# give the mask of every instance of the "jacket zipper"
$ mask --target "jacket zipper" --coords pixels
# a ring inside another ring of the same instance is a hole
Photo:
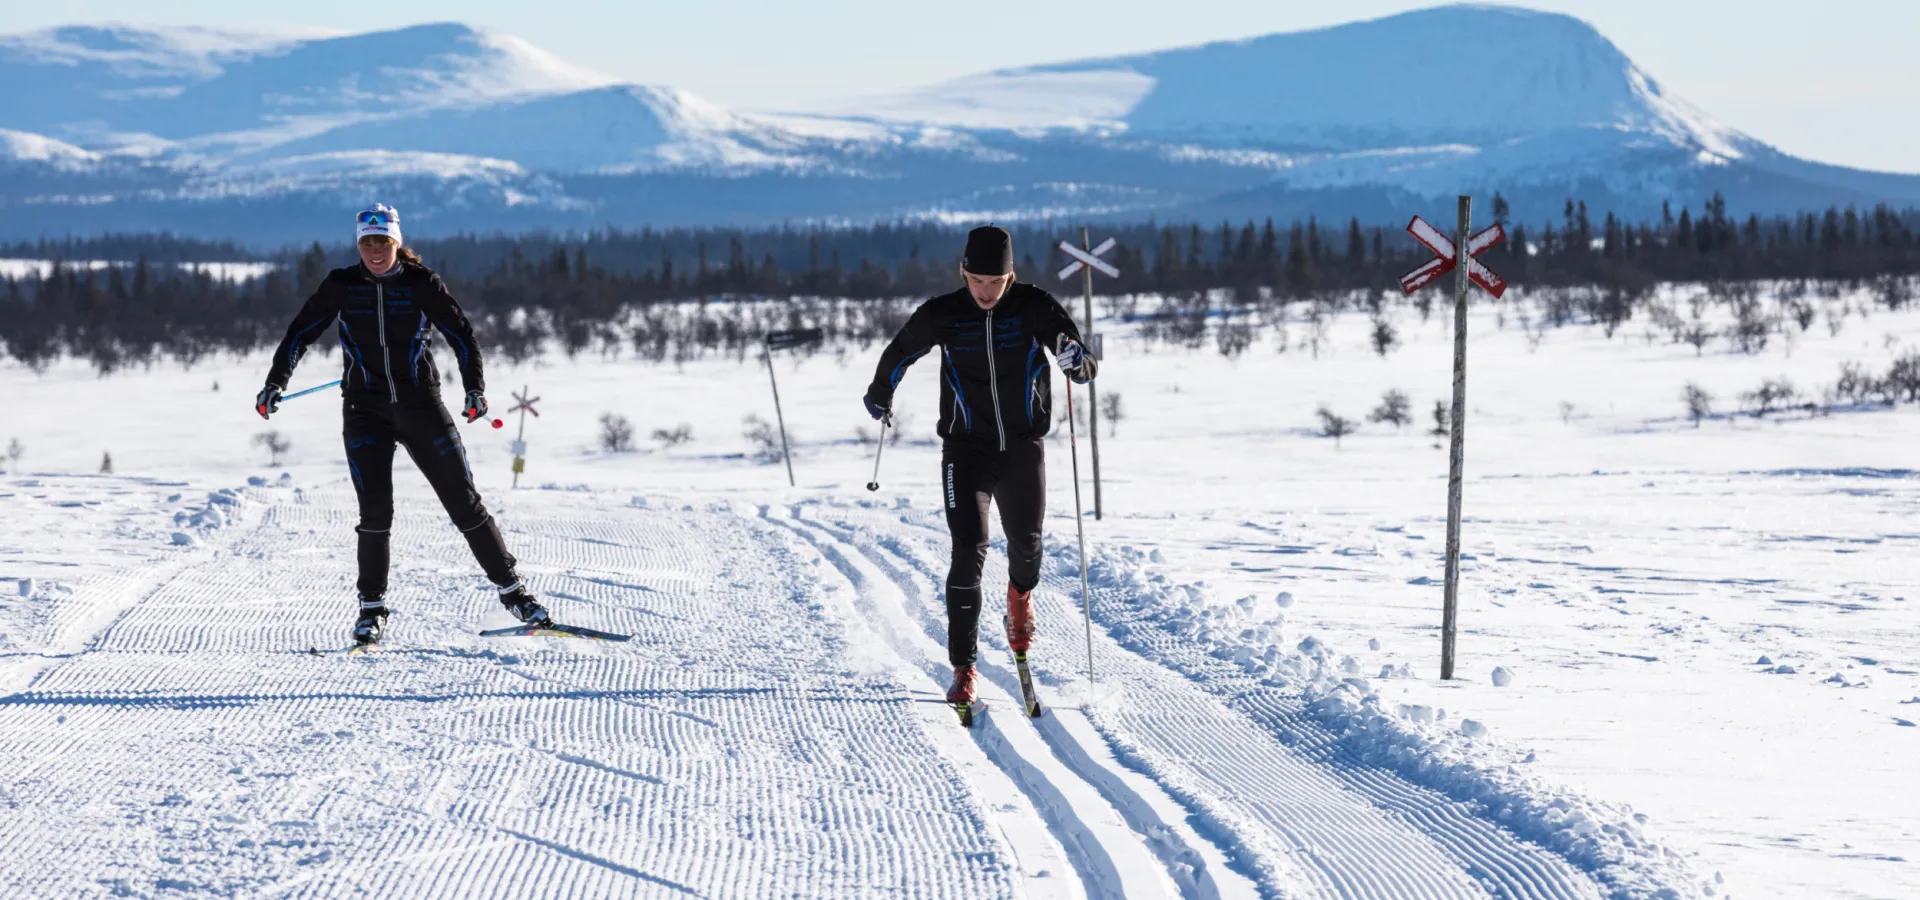
[[[1007,445],[1004,425],[1001,418],[1000,403],[997,387],[997,372],[994,359],[996,346],[996,336],[993,313],[990,309],[986,318],[985,348],[990,378],[990,390],[995,420],[999,438],[999,449],[1003,452],[1007,450]]]
[[[384,300],[384,286],[376,282],[376,312],[378,323],[378,333],[382,356],[389,386],[390,402],[397,405],[397,390],[391,369],[393,364],[388,347],[385,321]]]

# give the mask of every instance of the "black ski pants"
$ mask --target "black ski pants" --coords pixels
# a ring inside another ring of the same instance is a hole
[[[490,581],[503,588],[516,584],[515,560],[507,551],[501,533],[476,490],[454,419],[436,395],[403,398],[396,404],[385,398],[347,397],[343,410],[344,438],[350,473],[358,497],[360,512],[358,535],[359,592],[367,601],[383,597],[387,587],[390,558],[389,542],[394,515],[392,464],[397,444],[404,447],[440,499],[455,526],[462,532]]]
[[[1034,589],[1040,578],[1042,529],[1045,507],[1044,444],[1037,440],[1008,442],[1007,449],[954,441],[944,443],[942,456],[943,486],[946,517],[952,540],[952,558],[946,586],[950,661],[955,668],[974,664],[977,654],[977,630],[982,604],[982,571],[990,548],[989,507],[997,504],[1008,547],[1008,569],[1011,586],[1024,592]]]

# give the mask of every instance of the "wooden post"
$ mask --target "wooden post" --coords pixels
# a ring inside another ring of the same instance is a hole
[[[1093,493],[1093,515],[1097,521],[1101,519],[1103,511],[1098,443],[1098,422],[1099,406],[1094,382],[1087,382]],[[1094,336],[1094,315],[1092,300],[1093,268],[1083,266],[1084,331],[1082,335],[1087,353],[1092,354],[1097,345]],[[1092,251],[1088,229],[1082,226],[1082,250]]]
[[[520,406],[518,429],[515,445],[516,449],[524,445],[524,429],[527,409],[523,402]],[[512,487],[516,490],[520,475],[524,469],[524,459],[520,454],[516,453],[515,465],[513,467],[513,480]],[[523,398],[530,396],[530,385],[523,385],[523,390],[519,396]]]
[[[773,398],[776,405],[776,416],[780,433],[784,460],[791,487],[796,485],[791,463],[790,451],[787,436],[784,427],[784,418],[779,397],[770,341],[762,341],[769,370],[770,382],[772,384]]]
[[[1471,223],[1471,196],[1459,196],[1458,201],[1458,224],[1455,238],[1456,286],[1455,328],[1450,464],[1448,487],[1448,521],[1443,620],[1441,678],[1448,681],[1453,678],[1460,565],[1463,473],[1464,469],[1464,425],[1466,414],[1467,304],[1470,287],[1468,245]]]

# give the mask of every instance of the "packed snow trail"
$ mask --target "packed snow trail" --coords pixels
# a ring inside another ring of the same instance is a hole
[[[993,600],[982,617],[982,691],[990,710],[970,732],[944,703],[944,623],[937,590],[947,551],[937,515],[828,500],[743,508],[724,501],[659,507],[596,492],[522,491],[505,497],[502,518],[525,575],[564,622],[634,634],[627,644],[475,636],[507,621],[454,533],[425,496],[400,505],[388,646],[376,655],[315,658],[306,649],[341,645],[352,610],[352,497],[338,486],[309,493],[265,487],[247,492],[216,541],[79,586],[0,657],[0,803],[5,803],[0,894],[69,896],[211,892],[255,896],[854,896],[1083,898],[1418,897],[1597,898],[1591,876],[1445,798],[1343,756],[1282,690],[1191,675],[1206,653],[1176,644],[1123,646],[1098,628],[1101,693],[1085,694],[1074,572],[1054,561],[1039,594],[1043,641],[1034,654],[1046,717],[1025,717]]]
[[[505,618],[474,572],[464,544],[429,503],[407,503],[396,537],[392,629],[382,654],[320,659],[303,651],[341,642],[351,617],[352,499],[336,490],[303,505],[281,490],[255,522],[173,574],[105,598],[80,590],[70,598],[118,611],[73,649],[61,628],[46,629],[37,652],[13,654],[0,665],[38,668],[31,682],[0,698],[0,842],[9,848],[0,887],[5,896],[149,896],[181,891],[296,897],[858,896],[883,893],[933,897],[1078,896],[1033,889],[1035,881],[1071,879],[1063,861],[1026,851],[1049,876],[1017,872],[1003,833],[988,826],[985,790],[934,743],[951,725],[923,715],[901,686],[878,677],[824,606],[813,568],[782,531],[727,512],[636,509],[595,495],[516,495],[504,517],[525,573],[569,620],[635,634],[625,646],[477,638],[472,632]],[[82,609],[57,621],[88,620]]]
[[[1156,806],[1149,797],[1160,792],[1147,785],[1147,798],[1127,783],[1117,761],[1104,764],[1095,757],[1111,755],[1082,745],[1058,729],[1060,711],[1051,709],[1029,730],[1015,680],[1005,668],[983,658],[981,693],[992,711],[972,729],[982,749],[1028,796],[1069,855],[1088,892],[1095,896],[1179,897],[1199,899],[1258,895],[1252,883],[1227,873],[1226,858],[1173,816],[1163,817],[1162,811],[1177,811],[1177,805],[1162,793]],[[784,511],[768,510],[769,517],[783,516],[843,572],[858,593],[857,612],[871,623],[879,639],[895,650],[903,669],[919,671],[922,685],[941,686],[950,672],[946,658],[944,621],[933,629],[926,618],[909,616],[903,594],[890,578],[898,574],[844,542],[833,530],[817,524],[818,508],[810,504]]]
[[[1203,685],[1126,648],[1096,631],[1096,655],[1103,685],[1118,700],[1062,710],[1062,717],[1083,717],[1166,792],[1179,798],[1268,894],[1345,897],[1447,897],[1588,898],[1602,895],[1592,878],[1551,853],[1479,818],[1464,805],[1343,756],[1302,711],[1302,701],[1242,677]],[[840,508],[818,512],[845,541],[892,571],[930,637],[945,633],[932,587],[944,574],[946,546],[937,515]],[[1041,695],[1061,710],[1061,691],[1085,677],[1079,640],[1076,572],[1051,566],[1036,596],[1044,634],[1056,636],[1034,651],[1036,674],[1054,689]],[[1204,650],[1167,644],[1155,647],[1155,656],[1207,658]],[[1005,643],[991,628],[983,628],[983,642],[1005,657]],[[990,680],[1010,683],[1010,673],[988,665]]]

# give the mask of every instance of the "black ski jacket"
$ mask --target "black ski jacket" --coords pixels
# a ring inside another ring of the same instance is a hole
[[[376,399],[393,403],[439,393],[439,374],[429,350],[432,326],[444,334],[457,362],[466,391],[484,391],[480,352],[470,322],[437,274],[422,265],[402,261],[400,274],[376,280],[361,263],[332,271],[298,313],[275,352],[266,382],[286,390],[292,370],[310,345],[328,325],[337,324],[344,355],[343,392],[364,399]]]
[[[982,310],[965,288],[927,300],[912,315],[881,356],[866,398],[878,407],[891,408],[894,391],[909,366],[936,346],[942,348],[939,436],[947,440],[981,444],[1005,451],[1009,442],[1045,437],[1051,426],[1051,381],[1048,357],[1062,335],[1081,341],[1080,331],[1062,305],[1046,291],[1027,283],[1014,283],[993,310]],[[1091,378],[1096,364],[1089,355],[1085,367]]]

